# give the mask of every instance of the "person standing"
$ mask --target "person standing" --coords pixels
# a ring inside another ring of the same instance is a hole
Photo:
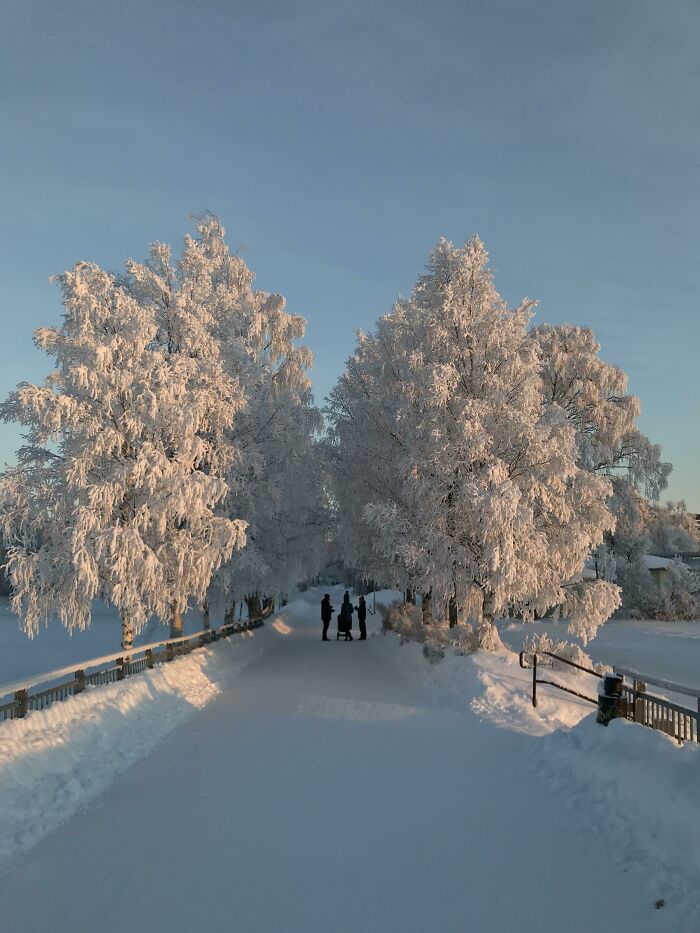
[[[354,608],[350,600],[347,590],[344,595],[343,601],[339,615],[338,622],[338,633],[337,638],[339,639],[341,634],[345,634],[345,641],[354,640],[351,633],[352,623],[352,615]]]
[[[359,605],[355,609],[357,613],[360,635],[360,640],[366,640],[366,620],[367,608],[365,598],[364,596],[359,596]]]
[[[323,625],[323,629],[322,640],[328,641],[328,630],[334,610],[331,604],[329,594],[325,594],[321,604],[321,617]]]

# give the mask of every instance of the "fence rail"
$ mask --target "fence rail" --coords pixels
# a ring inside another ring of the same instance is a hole
[[[243,623],[226,623],[217,628],[206,629],[188,636],[153,643],[130,649],[129,654],[111,655],[82,662],[77,669],[65,668],[42,674],[0,688],[0,701],[9,696],[13,697],[0,704],[0,722],[24,717],[29,711],[37,711],[81,693],[89,686],[97,687],[116,682],[150,669],[224,638],[239,633],[256,629],[265,624],[262,618]]]
[[[684,741],[700,742],[700,703],[697,710],[692,710],[658,696],[646,693],[646,683],[635,679],[632,686],[622,683],[621,688],[623,703],[623,711],[625,718],[664,733],[676,739],[680,745]]]
[[[532,707],[537,707],[537,684],[549,685],[591,703],[597,704],[597,700],[554,681],[538,678],[538,655],[548,656],[569,666],[601,679],[602,675],[599,672],[581,665],[548,651],[532,652],[521,651],[519,655],[520,668],[529,669],[529,665],[524,662],[527,655],[532,657],[533,680],[532,685]]]

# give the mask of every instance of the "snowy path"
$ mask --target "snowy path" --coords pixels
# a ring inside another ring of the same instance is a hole
[[[570,811],[529,764],[533,739],[480,722],[470,710],[445,709],[387,662],[377,640],[322,644],[315,624],[265,631],[271,646],[220,697],[174,732],[149,756],[134,764],[111,790],[0,875],[0,926],[5,933],[147,930],[151,932],[214,931],[309,933],[336,931],[520,933],[563,930],[588,933],[609,923],[637,933],[683,930],[670,910],[655,911],[648,892],[609,857],[604,840],[590,832],[583,815]]]

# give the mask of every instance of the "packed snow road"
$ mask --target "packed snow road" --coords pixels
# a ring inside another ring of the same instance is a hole
[[[684,928],[672,909],[655,910],[647,889],[612,859],[606,839],[590,831],[585,813],[572,811],[530,765],[532,737],[496,728],[453,702],[448,707],[400,672],[380,634],[365,641],[321,643],[317,593],[310,594],[259,634],[269,642],[264,652],[211,703],[174,730],[158,747],[123,773],[111,789],[11,865],[4,864],[0,878],[0,928],[6,933],[235,931],[276,933],[456,931],[490,933],[559,931],[589,933],[608,922],[621,930],[673,932]]]

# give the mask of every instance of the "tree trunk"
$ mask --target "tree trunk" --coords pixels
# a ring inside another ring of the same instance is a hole
[[[133,628],[129,621],[122,617],[122,629],[121,648],[125,651],[131,651],[133,644]]]
[[[262,617],[267,618],[274,613],[275,605],[275,600],[274,596],[268,596],[263,598],[262,609]]]
[[[498,630],[495,624],[495,600],[493,595],[487,591],[484,593],[482,621],[477,630],[478,636],[479,647],[487,651],[496,651],[503,646]]]
[[[224,623],[228,625],[235,623],[236,601],[232,600],[230,604],[228,604],[224,614]]]
[[[451,628],[456,626],[458,621],[458,608],[456,599],[453,595],[450,599],[448,603],[448,611],[449,627]]]
[[[423,624],[429,624],[433,621],[432,608],[432,590],[430,590],[422,595],[422,620]]]
[[[207,630],[211,628],[210,615],[208,601],[205,599],[203,606],[203,628]]]
[[[466,621],[477,625],[481,624],[483,617],[483,593],[480,587],[473,583],[468,588],[465,601],[466,607]]]
[[[174,607],[170,625],[170,638],[177,638],[182,636],[184,630],[182,614],[180,610]]]
[[[483,622],[489,624],[493,624],[495,617],[495,600],[493,594],[487,592],[484,595],[482,615]]]
[[[411,589],[406,589],[405,598],[405,602],[410,604],[415,605],[416,601],[415,591]]]
[[[259,620],[262,615],[260,597],[258,593],[247,596],[245,599],[248,609],[248,620],[251,621]]]

